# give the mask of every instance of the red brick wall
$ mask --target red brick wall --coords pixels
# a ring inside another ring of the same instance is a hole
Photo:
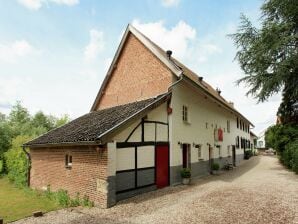
[[[112,74],[109,82],[104,90],[104,94],[101,98],[96,108],[101,109],[137,101],[137,100],[146,99],[167,92],[167,88],[171,85],[172,79],[172,74],[168,68],[153,54],[134,36],[130,34],[119,58],[117,65]]]
[[[107,180],[107,150],[103,149],[102,153],[97,153],[94,147],[80,146],[78,147],[45,148],[37,149],[30,149],[32,163],[30,184],[32,188],[42,189],[50,185],[51,190],[54,191],[61,189],[67,190],[71,196],[75,196],[78,191],[81,197],[87,195],[91,201],[92,201],[106,208],[107,198],[107,194],[97,191],[97,178]],[[72,156],[72,169],[65,168],[65,157],[66,153],[70,153]]]

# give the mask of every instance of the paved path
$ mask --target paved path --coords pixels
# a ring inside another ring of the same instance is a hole
[[[275,157],[267,156],[258,156],[252,158],[248,161],[244,161],[242,165],[233,170],[217,176],[210,176],[196,181],[190,186],[184,186],[170,187],[138,196],[118,203],[117,205],[109,209],[91,208],[93,209],[81,208],[69,209],[51,212],[40,218],[31,218],[20,221],[16,223],[36,223],[40,224],[45,223],[120,223],[133,223],[137,224],[142,223],[233,223],[258,223],[262,224],[271,223],[281,224],[298,223],[298,176],[293,173],[286,170],[280,165]]]

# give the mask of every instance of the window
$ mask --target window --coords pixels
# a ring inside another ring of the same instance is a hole
[[[230,122],[231,121],[227,120],[227,132],[230,133]]]
[[[206,122],[206,129],[208,129],[208,122]]]
[[[219,158],[222,158],[221,147],[220,145],[218,149],[219,151]]]
[[[231,156],[230,151],[230,146],[227,146],[227,152],[229,158]]]
[[[236,139],[236,148],[239,148],[239,136],[237,136]]]
[[[237,116],[237,128],[239,128],[239,120]]]
[[[183,121],[188,122],[189,122],[188,111],[188,107],[184,105],[183,104],[182,113],[182,117]]]
[[[201,145],[196,145],[195,147],[197,148],[198,152],[198,160],[202,159],[202,154]]]
[[[72,166],[72,156],[68,154],[66,154],[65,157],[65,167],[67,168],[71,168]]]

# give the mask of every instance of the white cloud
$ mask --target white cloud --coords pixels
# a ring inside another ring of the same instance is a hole
[[[84,54],[85,61],[89,62],[95,60],[99,53],[101,53],[104,49],[105,45],[103,32],[95,29],[91,29],[89,33],[90,33],[90,39],[89,44],[85,47]]]
[[[173,50],[173,57],[177,58],[186,63],[195,64],[207,62],[209,57],[213,55],[218,54],[222,52],[221,48],[216,45],[208,40],[205,40],[202,36],[201,38],[197,37],[197,30],[193,27],[183,21],[179,21],[174,27],[168,29],[164,24],[164,22],[162,21],[147,23],[142,23],[137,19],[132,21],[132,25],[134,26],[165,50]]]
[[[31,10],[39,10],[37,9],[41,8],[42,4],[42,1],[40,0],[18,0],[18,2],[27,8]]]
[[[52,2],[53,3],[60,5],[64,5],[71,6],[75,5],[79,3],[79,0],[18,0],[19,3],[27,8],[31,10],[38,10],[44,5],[42,4],[47,4]]]
[[[0,62],[8,62],[13,63],[11,62],[16,62],[18,58],[19,58],[33,54],[38,52],[32,45],[25,40],[19,40],[12,43],[4,44],[2,44],[0,42]]]
[[[165,7],[171,7],[178,6],[180,2],[180,0],[162,0],[162,5]]]
[[[183,21],[179,21],[175,26],[169,29],[166,28],[163,21],[154,22],[150,23],[142,23],[138,20],[133,20],[132,25],[134,26],[165,50],[169,49],[173,51],[173,56],[180,58],[183,58],[186,54],[191,43],[191,41],[194,41],[196,37],[196,30],[192,27]]]

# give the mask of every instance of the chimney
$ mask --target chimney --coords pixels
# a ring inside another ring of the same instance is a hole
[[[203,80],[203,77],[200,77],[198,78],[200,82]]]
[[[221,90],[218,88],[216,88],[216,90],[219,96],[221,94]]]
[[[229,101],[228,104],[232,107],[234,108],[234,103],[231,101]]]
[[[171,59],[172,51],[171,50],[167,50],[166,53],[168,57],[168,59]]]

